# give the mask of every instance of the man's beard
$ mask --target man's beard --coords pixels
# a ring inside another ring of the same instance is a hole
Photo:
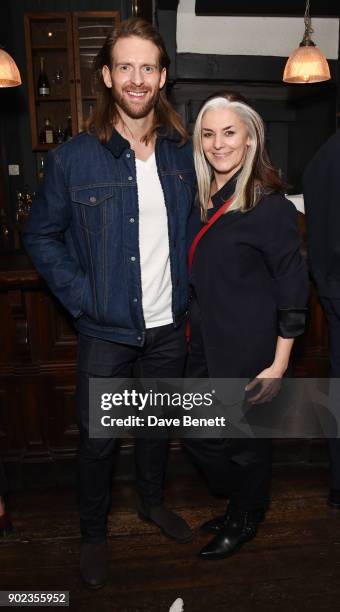
[[[124,96],[124,91],[122,94],[118,93],[113,84],[112,89],[112,93],[114,100],[119,107],[126,113],[126,115],[133,119],[138,119],[146,117],[155,107],[159,98],[159,91],[160,90],[156,89],[153,94],[143,105],[130,103]],[[132,91],[138,91],[137,89],[131,88]],[[125,86],[125,92],[127,89]],[[151,90],[147,90],[148,92]]]

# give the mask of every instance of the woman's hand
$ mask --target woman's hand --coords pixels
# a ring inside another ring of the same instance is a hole
[[[271,402],[279,392],[281,387],[281,380],[284,373],[283,369],[278,369],[273,365],[270,367],[265,369],[256,376],[253,380],[249,382],[245,388],[247,395],[247,401],[253,405]],[[249,395],[249,392],[256,388],[257,392],[253,395]]]
[[[287,339],[279,336],[278,335],[274,360],[271,366],[260,372],[253,380],[249,382],[245,388],[246,392],[249,392],[257,387],[255,394],[247,398],[248,402],[253,405],[269,402],[279,393],[281,386],[281,380],[288,367],[291,350],[293,345],[294,339]]]

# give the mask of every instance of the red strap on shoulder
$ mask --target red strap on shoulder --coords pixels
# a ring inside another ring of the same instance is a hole
[[[193,241],[189,251],[188,264],[189,272],[191,271],[194,255],[199,242],[203,236],[218,219],[227,210],[234,200],[235,198],[233,197],[228,200],[220,207],[203,227],[197,235]]]

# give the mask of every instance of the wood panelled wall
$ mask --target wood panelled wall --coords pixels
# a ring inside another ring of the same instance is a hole
[[[77,343],[71,320],[50,293],[22,252],[0,256],[0,453],[7,462],[8,471],[14,476],[22,474],[22,468],[32,468],[38,483],[42,466],[51,466],[53,479],[61,465],[71,466],[78,440],[75,410],[75,370]],[[190,125],[194,121],[193,108],[203,94],[203,84],[219,88],[225,84],[241,90],[245,83],[254,88],[256,79],[262,88],[272,82],[277,90],[282,74],[282,58],[215,57],[190,54],[176,55],[176,11],[158,11],[158,21],[172,59],[170,72],[173,102]],[[20,177],[12,177],[7,186],[9,210],[14,211],[16,189],[22,188],[24,181],[34,186],[35,168],[31,151],[27,103],[23,32],[20,28],[24,11],[41,10],[41,0],[25,0],[17,11],[8,0],[0,7],[0,18],[5,10],[10,17],[8,31],[13,39],[10,50],[16,59],[22,72],[24,84],[20,91],[7,92],[6,103],[2,111],[6,153],[3,163],[19,163],[22,170]],[[301,161],[299,147],[303,145],[308,151],[306,161],[335,128],[335,112],[338,89],[335,78],[330,85],[323,86],[321,94],[320,86],[308,86],[311,97],[309,126],[305,120],[302,100],[307,90],[298,90],[302,105],[295,104],[295,116],[289,120],[286,158],[287,167],[296,187],[302,168],[295,163],[294,155]],[[327,332],[322,312],[314,292],[311,299],[310,322],[306,335],[295,344],[295,369],[298,376],[326,376],[328,371]],[[93,0],[63,0],[58,3],[58,10],[119,9],[123,19],[130,14],[131,3],[126,0],[99,0],[94,8]],[[291,111],[288,98],[268,105],[268,99],[261,101],[261,110],[268,112],[268,120],[272,108],[284,107],[285,121]],[[273,147],[273,155],[279,157],[284,146],[281,141]],[[44,10],[56,9],[55,0],[45,0]],[[300,130],[294,134],[295,119],[301,121]],[[131,442],[126,442],[127,456],[131,456]],[[275,130],[283,129],[278,118]],[[23,483],[20,477],[14,478],[19,485]],[[294,94],[294,86],[288,90]]]
[[[56,469],[73,457],[77,446],[78,438],[75,410],[75,372],[77,341],[70,318],[51,294],[23,255],[0,258],[0,289],[1,350],[0,355],[0,454],[16,472],[32,464],[50,464]],[[297,343],[295,354],[295,371],[298,376],[326,376],[328,371],[327,338],[325,320],[314,292],[311,299],[310,322],[306,335]],[[125,443],[126,455],[131,455],[132,440]]]
[[[30,268],[24,258],[20,256],[17,269],[5,269],[0,272],[1,291],[0,296],[1,339],[0,372],[0,451],[12,461],[52,461],[59,456],[65,456],[74,452],[77,442],[77,427],[75,421],[74,401],[77,340],[71,321],[64,310],[46,289],[34,270]]]

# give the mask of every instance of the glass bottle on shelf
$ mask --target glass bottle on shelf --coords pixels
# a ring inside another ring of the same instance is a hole
[[[0,208],[0,247],[5,249],[10,247],[10,233],[8,220],[7,215],[4,209]]]
[[[43,97],[51,95],[50,94],[50,87],[48,78],[45,69],[45,61],[44,57],[40,57],[40,72],[39,74],[37,83],[38,95]]]
[[[40,133],[40,142],[43,144],[53,144],[54,142],[54,134],[52,126],[49,118],[45,118],[44,122],[44,126]]]
[[[61,126],[62,125],[58,125],[58,126],[55,133],[55,139],[56,143],[60,144],[61,143],[64,141],[64,132]]]
[[[63,70],[61,68],[57,68],[54,73],[54,77],[52,80],[53,86],[54,84],[55,93],[58,97],[59,96],[61,95],[64,82]]]
[[[16,221],[20,226],[24,225],[29,215],[32,203],[33,198],[35,194],[31,193],[28,185],[24,185],[22,192],[17,191],[17,196],[16,217]]]
[[[44,176],[44,156],[42,155],[40,155],[38,159],[38,171],[37,173],[38,177],[38,181],[41,182],[43,180]]]
[[[67,124],[66,128],[64,132],[64,141],[70,140],[72,137],[72,119],[71,115],[68,115],[67,120]]]

